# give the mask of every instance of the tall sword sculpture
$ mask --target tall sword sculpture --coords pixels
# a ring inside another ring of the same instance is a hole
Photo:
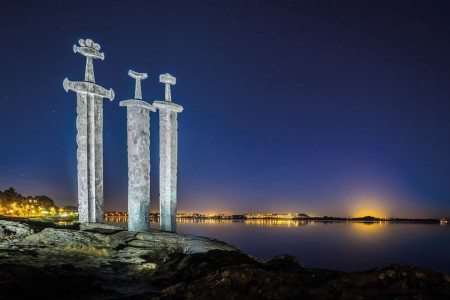
[[[101,46],[89,39],[85,40],[79,39],[80,48],[74,44],[73,49],[75,53],[79,53],[86,57],[86,62],[85,77],[84,81],[70,81],[66,77],[63,83],[64,89],[67,91],[71,90],[77,93],[77,118],[76,122],[77,132],[77,164],[78,186],[78,201],[79,221],[83,223],[93,222],[101,224],[104,220],[104,213],[103,204],[104,200],[103,189],[103,98],[113,100],[115,96],[113,89],[107,90],[95,83],[93,64],[93,59],[104,59],[104,54],[99,52]]]
[[[178,125],[177,120],[177,114],[183,110],[183,107],[171,102],[171,96],[170,85],[176,84],[176,78],[167,73],[160,75],[160,82],[165,84],[165,101],[154,101],[153,105],[159,109],[159,113],[160,119],[159,123],[160,131],[160,226],[161,230],[170,231],[176,231],[177,197],[177,150],[178,138],[177,129]]]
[[[127,130],[128,158],[128,231],[149,231],[150,198],[150,112],[155,112],[156,110],[152,105],[142,100],[141,85],[141,79],[147,78],[147,73],[140,73],[130,70],[128,75],[136,80],[134,99],[121,101],[120,106],[127,106]]]

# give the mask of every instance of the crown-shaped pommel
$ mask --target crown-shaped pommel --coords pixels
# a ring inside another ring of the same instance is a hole
[[[79,53],[86,57],[89,57],[103,60],[104,58],[104,53],[99,52],[101,48],[99,44],[95,43],[90,39],[85,39],[87,40],[80,39],[79,41],[80,47],[79,47],[75,45],[74,44],[73,49],[75,53]]]

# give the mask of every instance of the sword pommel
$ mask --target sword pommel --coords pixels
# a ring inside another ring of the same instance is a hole
[[[73,46],[73,50],[75,53],[79,53],[86,57],[90,57],[95,59],[99,59],[103,60],[104,58],[104,53],[99,52],[100,48],[101,48],[99,44],[95,43],[90,39],[85,40],[81,39],[80,38],[79,43],[81,47],[79,47],[75,45]]]

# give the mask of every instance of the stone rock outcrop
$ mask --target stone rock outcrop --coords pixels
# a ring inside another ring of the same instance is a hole
[[[33,229],[31,229],[28,225],[10,221],[2,220],[0,220],[0,239],[5,239],[5,240],[22,238],[30,235],[34,233]]]
[[[196,269],[210,269],[193,280],[185,279],[167,287],[158,299],[300,299],[330,300],[337,299],[345,300],[362,299],[450,299],[450,275],[426,270],[412,266],[395,264],[386,267],[365,272],[349,273],[343,273],[334,271],[307,269],[286,264],[282,267],[267,263],[261,263],[249,261],[242,263],[236,261],[223,268],[221,263],[215,267],[204,265],[200,268],[190,267]],[[230,256],[230,254],[219,251],[211,251],[207,253],[199,254],[201,260],[208,261],[211,255],[220,256]],[[181,267],[177,276],[182,276],[184,267]]]
[[[217,240],[193,236],[185,234],[179,234],[155,230],[148,232],[130,232],[121,227],[104,224],[81,224],[80,230],[69,229],[47,228],[35,233],[27,224],[7,221],[0,221],[0,231],[9,234],[0,240],[0,258],[3,263],[14,263],[18,262],[18,257],[9,255],[7,250],[16,249],[36,253],[33,257],[26,259],[23,263],[31,266],[56,265],[71,263],[84,267],[97,267],[103,264],[107,266],[115,264],[129,264],[131,269],[137,264],[150,262],[155,263],[160,263],[170,254],[175,252],[188,254],[193,253],[206,252],[213,249],[232,251],[237,251],[237,248]],[[50,256],[52,261],[47,261]]]

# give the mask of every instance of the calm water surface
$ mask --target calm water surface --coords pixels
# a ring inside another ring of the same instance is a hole
[[[411,264],[426,268],[450,273],[450,226],[434,224],[392,223],[327,222],[312,222],[280,220],[205,220],[197,221],[184,219],[178,222],[178,232],[215,238],[236,246],[243,251],[251,255],[268,260],[281,253],[287,253],[297,256],[303,266],[348,271],[361,271],[394,263]],[[113,224],[126,224],[126,219],[110,218],[106,221]],[[151,228],[158,229],[159,225],[155,219],[151,224]]]

